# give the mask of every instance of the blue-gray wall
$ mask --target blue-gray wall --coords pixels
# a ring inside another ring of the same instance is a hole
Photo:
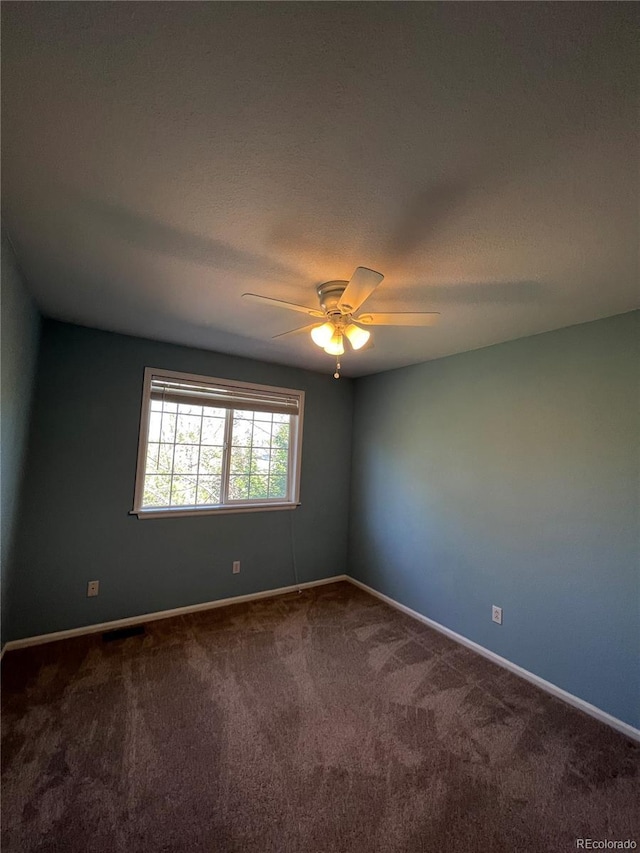
[[[3,232],[1,252],[1,392],[0,411],[1,519],[0,546],[2,621],[2,643],[6,640],[6,629],[14,570],[14,545],[30,411],[39,335],[39,315],[26,289],[18,268],[14,254],[5,234]]]
[[[310,372],[47,321],[43,327],[22,505],[15,539],[8,638],[12,639],[292,584],[292,538],[301,582],[345,572],[627,722],[640,726],[640,547],[639,543],[640,433],[640,311],[349,382]],[[146,520],[131,517],[143,367],[153,366],[306,390],[301,507],[294,511]],[[20,294],[18,277],[10,264],[14,303],[7,311],[3,287],[3,462],[16,489],[20,471],[14,455],[5,466],[5,419],[19,446],[28,411],[28,365],[33,363],[38,318]],[[505,608],[501,628],[490,621],[491,603]],[[100,579],[100,597],[86,599],[86,581]],[[5,517],[6,474],[3,469],[3,526],[14,505],[10,496]],[[13,380],[5,381],[5,349],[12,354]],[[231,562],[242,560],[242,574],[231,575]],[[19,393],[20,404],[4,402]]]
[[[639,465],[640,461],[640,312],[634,312],[358,380],[355,391],[350,532],[350,573],[365,583],[634,726],[640,725]],[[490,622],[491,604],[504,607],[504,625]]]
[[[17,574],[11,603],[10,639],[23,637],[293,584],[292,536],[300,582],[309,581],[346,572],[349,477],[353,382],[312,372],[83,328],[53,321],[44,321],[24,492],[24,505],[16,542]],[[300,506],[297,510],[141,520],[128,514],[132,507],[143,373],[147,366],[302,389],[306,392]],[[86,583],[99,578],[101,591],[97,598],[86,598]],[[232,561],[240,559],[242,573],[232,576]]]

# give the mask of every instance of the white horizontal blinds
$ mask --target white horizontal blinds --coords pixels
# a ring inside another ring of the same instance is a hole
[[[252,389],[223,384],[209,385],[205,383],[165,379],[160,376],[153,376],[151,383],[151,399],[173,403],[220,408],[267,412],[289,415],[298,415],[300,403],[299,396],[275,391]]]

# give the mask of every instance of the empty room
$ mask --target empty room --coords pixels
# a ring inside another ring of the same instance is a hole
[[[9,2],[1,8],[2,170],[1,380],[2,850],[11,853],[537,853],[636,848],[640,845],[640,548],[639,7],[629,2]]]

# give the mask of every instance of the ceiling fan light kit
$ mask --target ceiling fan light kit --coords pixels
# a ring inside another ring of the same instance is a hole
[[[311,337],[314,343],[331,355],[339,355],[344,353],[344,344],[343,337],[346,336],[354,350],[360,349],[366,344],[370,337],[370,333],[351,322],[345,325],[343,318],[337,318],[311,329]]]
[[[342,355],[344,351],[343,337],[342,332],[336,328],[331,338],[324,348],[325,352],[331,355]]]
[[[370,338],[371,333],[351,322],[345,329],[345,334],[354,350],[359,350],[367,343]]]
[[[357,324],[396,326],[425,326],[435,324],[439,315],[433,312],[409,312],[357,315],[359,309],[383,280],[383,274],[364,267],[358,267],[349,282],[342,280],[332,280],[319,285],[316,290],[320,305],[320,310],[252,293],[244,293],[243,297],[259,303],[304,313],[311,317],[324,318],[325,322],[296,329],[273,336],[277,338],[310,330],[311,340],[329,355],[340,357],[344,352],[344,336],[354,350],[359,350],[369,341],[371,332]],[[338,361],[334,377],[339,378],[340,365]]]
[[[335,330],[333,325],[331,322],[327,322],[319,326],[314,327],[311,331],[311,338],[316,345],[324,349],[332,338]]]

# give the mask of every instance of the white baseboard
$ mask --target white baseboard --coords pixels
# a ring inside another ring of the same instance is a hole
[[[520,677],[532,683],[543,690],[586,713],[632,739],[640,742],[640,730],[615,717],[544,679],[457,633],[435,621],[400,603],[350,576],[345,576],[348,581],[368,593],[380,599],[396,609],[444,634],[458,643],[467,647]]]
[[[314,581],[181,607],[97,624],[9,641],[1,648],[0,659],[8,651],[80,636],[108,631],[148,622],[265,598],[270,598],[304,589],[342,581],[347,581],[383,601],[394,608],[440,632],[570,705],[577,708],[634,740],[640,742],[640,730],[555,685],[446,627],[350,576],[343,574]]]
[[[347,580],[347,575],[338,575],[309,582],[232,597],[151,613],[40,635],[33,636],[7,642],[2,649],[2,655],[7,651],[14,650],[89,634],[104,632],[181,615],[208,610],[265,598],[269,598],[309,588]]]

